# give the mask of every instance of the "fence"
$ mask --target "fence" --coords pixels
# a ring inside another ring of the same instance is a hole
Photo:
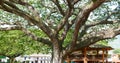
[[[18,60],[22,63],[50,63],[51,59],[51,56],[49,55],[40,55],[42,56],[38,55],[40,56],[24,56],[23,60],[21,62],[21,59]]]

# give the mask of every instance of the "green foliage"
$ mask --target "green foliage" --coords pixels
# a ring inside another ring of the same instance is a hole
[[[108,40],[103,40],[96,43],[101,44],[107,46],[108,44]]]
[[[35,45],[34,50],[36,50],[37,53],[45,53],[45,54],[50,53],[51,49],[48,45],[42,44],[37,42],[37,41],[32,44],[37,44]],[[30,29],[36,36],[38,36],[38,37],[48,38],[47,35],[42,30],[38,30],[38,29]],[[39,45],[38,45],[39,44]],[[36,49],[37,49],[37,50]]]
[[[120,54],[120,48],[113,50],[113,53],[118,54]]]
[[[40,43],[37,42],[33,40],[27,36],[25,36],[23,32],[15,30],[16,31],[0,31],[0,45],[1,43],[0,48],[1,46],[0,50],[0,54],[1,54],[5,55],[9,57],[14,57],[18,54],[23,55],[23,54],[27,54],[36,53],[36,52],[39,53],[39,52],[43,53],[48,52],[47,50],[43,51],[43,48],[46,49],[48,48]],[[39,47],[43,46],[45,47],[41,48]]]
[[[0,48],[0,53],[10,57],[15,56],[15,54],[19,54],[19,53],[22,54],[23,51],[25,49],[23,48],[23,42],[21,42],[25,40],[25,38],[21,38],[22,37],[22,33],[18,31],[2,31],[2,32],[0,32],[0,43],[1,45],[0,46],[1,48]],[[19,36],[20,35],[20,36]],[[21,38],[21,39],[20,38]]]
[[[44,38],[48,36],[41,30],[30,28],[32,29],[28,29],[36,35],[41,37],[45,37]]]
[[[111,42],[117,38],[111,38],[113,39],[108,39],[99,41],[96,43],[101,44],[106,46],[110,45],[107,43]]]
[[[73,30],[70,30],[67,35],[65,40],[63,46],[64,47],[70,43],[72,36]]]

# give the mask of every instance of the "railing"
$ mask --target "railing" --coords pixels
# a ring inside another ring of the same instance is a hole
[[[24,61],[23,59],[22,63],[50,63],[51,59],[51,56],[27,56],[29,57],[24,57]]]

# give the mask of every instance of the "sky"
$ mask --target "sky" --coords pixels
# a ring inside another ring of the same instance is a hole
[[[109,45],[110,46],[114,49],[120,48],[120,35],[119,35],[115,37],[117,38],[116,39],[108,43]],[[113,54],[113,50],[112,50],[108,52],[110,53],[108,54]]]
[[[117,37],[116,35],[116,39],[110,42],[109,43],[110,46],[114,48],[120,48],[120,35],[118,35]]]

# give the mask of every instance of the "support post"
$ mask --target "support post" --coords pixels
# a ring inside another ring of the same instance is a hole
[[[106,58],[108,58],[108,50],[106,50]],[[106,63],[108,63],[108,59],[106,59]]]
[[[98,59],[97,63],[99,62],[99,50],[97,50],[97,59]]]
[[[88,60],[86,52],[87,51],[85,47],[83,52],[84,56],[83,61],[85,63],[87,63],[87,58]]]
[[[104,58],[105,55],[104,54],[104,48],[103,50],[102,57],[103,63],[104,63],[105,56]]]

